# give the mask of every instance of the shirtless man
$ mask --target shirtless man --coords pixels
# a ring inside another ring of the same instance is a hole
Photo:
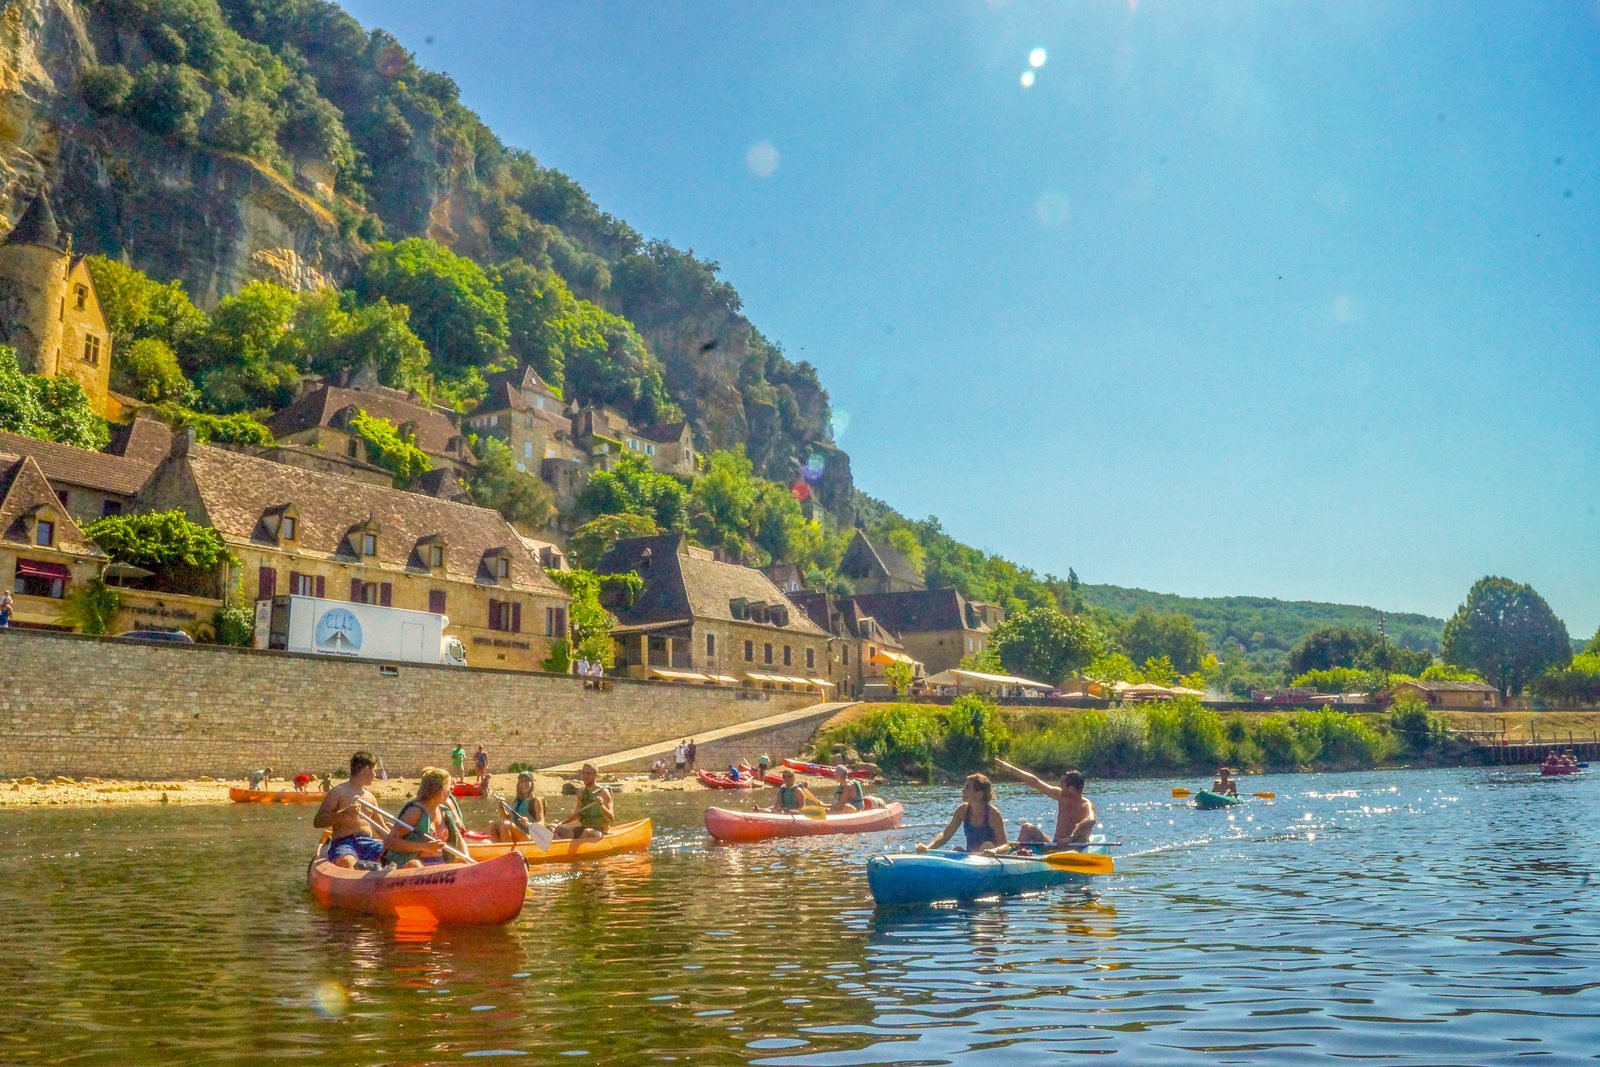
[[[369,789],[375,777],[375,758],[368,752],[358,751],[350,759],[350,778],[329,790],[314,818],[313,824],[316,828],[331,830],[332,836],[328,855],[332,861],[342,867],[353,868],[360,861],[377,863],[382,856],[383,842],[372,835],[372,828],[357,801],[375,804],[375,799]]]
[[[1219,768],[1217,774],[1210,791],[1221,795],[1238,796],[1237,781],[1231,777],[1231,768],[1224,766]]]
[[[1057,800],[1058,810],[1054,834],[1047,839],[1038,826],[1028,823],[1021,824],[1016,840],[1017,846],[1046,845],[1046,851],[1073,848],[1088,842],[1097,820],[1094,806],[1083,794],[1085,779],[1081,771],[1069,770],[1062,774],[1058,785],[1052,785],[1033,774],[1002,760],[995,760],[999,765],[1010,771],[1033,789]]]

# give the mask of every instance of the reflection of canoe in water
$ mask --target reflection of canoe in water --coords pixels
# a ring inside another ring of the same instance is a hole
[[[1086,884],[1090,875],[1068,868],[1054,866],[1042,859],[998,857],[949,851],[932,851],[925,853],[894,854],[874,857],[868,862],[868,884],[877,905],[886,907],[972,900],[984,897],[1029,892],[1056,886]],[[1103,854],[1107,851],[1103,844],[1086,851]]]
[[[815,819],[802,815],[767,812],[735,811],[714,807],[705,811],[705,825],[712,837],[722,841],[752,841],[781,837],[860,833],[891,829],[901,824],[904,812],[903,805],[897,801],[882,807],[875,807],[852,813],[837,814]]]
[[[569,862],[596,858],[621,853],[646,851],[652,839],[653,827],[649,818],[633,822],[616,824],[601,839],[590,841],[554,840],[548,849],[542,850],[533,841],[511,842],[483,842],[469,841],[467,851],[476,860],[488,860],[514,851],[522,855],[529,865]]]
[[[320,791],[313,792],[309,791],[281,790],[276,791],[260,790],[233,787],[228,790],[232,802],[248,803],[321,803],[327,794]]]
[[[496,859],[476,864],[453,863],[411,868],[362,870],[340,867],[318,856],[308,868],[308,883],[315,900],[325,907],[400,919],[430,922],[445,925],[497,925],[509,922],[520,913],[527,893],[527,863],[520,855],[511,852]]]
[[[1194,807],[1204,809],[1215,809],[1237,805],[1241,802],[1240,798],[1233,795],[1221,794],[1206,790],[1200,790],[1194,794]]]

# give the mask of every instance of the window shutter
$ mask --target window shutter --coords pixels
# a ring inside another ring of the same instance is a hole
[[[392,606],[392,583],[385,582],[380,584],[380,595],[379,602],[381,606]]]
[[[430,590],[429,595],[429,611],[436,614],[444,614],[446,610],[446,595],[445,591],[439,590]]]
[[[488,628],[492,630],[500,630],[500,602],[491,598],[488,603],[489,604],[488,621]]]
[[[518,602],[511,603],[511,621],[510,630],[514,633],[521,633],[521,610],[522,604]]]
[[[275,594],[276,572],[274,568],[262,565],[259,569],[258,592],[258,598],[270,598]]]
[[[318,598],[325,598],[326,591],[325,584],[325,577],[318,574],[315,578],[315,596]]]
[[[350,594],[350,602],[360,603],[362,599],[363,582],[358,578],[351,579]]]

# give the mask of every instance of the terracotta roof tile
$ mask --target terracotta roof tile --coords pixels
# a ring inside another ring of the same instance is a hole
[[[85,556],[99,556],[103,554],[75,523],[54,492],[40,466],[31,456],[0,453],[0,540],[32,546],[33,542],[25,521],[41,507],[48,507],[56,524],[52,548],[58,551]]]
[[[394,390],[360,390],[324,384],[302,395],[267,419],[266,424],[275,437],[284,437],[318,427],[332,426],[340,412],[353,407],[400,425],[414,423],[417,445],[425,452],[436,455],[451,455],[462,432],[447,415],[433,408],[406,398]]]
[[[79,448],[56,442],[45,441],[8,432],[0,432],[0,450],[15,455],[26,455],[34,458],[46,477],[54,482],[71,486],[81,486],[115,494],[131,496],[143,486],[154,468],[154,463]]]
[[[797,607],[788,612],[788,623],[783,626],[734,619],[730,603],[737,599],[768,604],[790,606],[784,594],[760,571],[740,565],[693,557],[685,553],[686,541],[681,533],[619,541],[606,553],[599,568],[602,573],[638,572],[645,584],[632,606],[612,610],[622,624],[634,625],[692,617],[751,625],[815,636],[826,636],[826,632]]]

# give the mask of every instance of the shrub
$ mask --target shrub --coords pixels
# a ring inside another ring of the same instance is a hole
[[[108,632],[120,606],[120,593],[107,585],[101,576],[97,575],[86,582],[74,584],[64,599],[61,612],[65,619],[85,634],[102,635]]]
[[[231,598],[215,611],[213,617],[213,627],[215,643],[240,647],[248,647],[253,644],[255,623],[254,609],[249,605]]]
[[[84,72],[79,81],[80,92],[91,108],[101,113],[115,113],[123,108],[133,88],[134,78],[127,68],[114,64],[93,67]]]
[[[1418,757],[1441,751],[1447,747],[1453,735],[1447,717],[1429,710],[1425,702],[1412,698],[1397,701],[1384,716],[1384,725],[1394,737],[1398,752],[1410,757]]]
[[[1262,765],[1269,770],[1294,770],[1308,761],[1303,743],[1287,715],[1273,714],[1262,718],[1255,723],[1251,739],[1261,754]]]
[[[969,694],[958,698],[940,717],[939,727],[943,735],[939,742],[939,754],[943,768],[961,773],[985,767],[1003,751],[1009,732],[996,706],[978,696]]]
[[[1311,765],[1320,770],[1344,770],[1373,766],[1382,762],[1393,749],[1393,739],[1379,732],[1355,715],[1328,710],[1299,711],[1291,717],[1291,725],[1303,744]]]

